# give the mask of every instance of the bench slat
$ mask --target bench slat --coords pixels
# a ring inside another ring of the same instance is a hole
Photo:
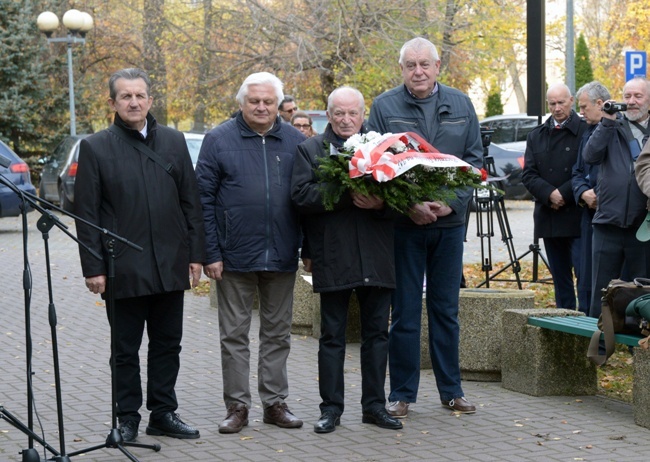
[[[587,337],[591,337],[597,329],[597,319],[585,316],[550,316],[548,317],[529,317],[527,322],[531,325],[551,330],[563,332]],[[642,337],[624,334],[616,334],[615,339],[617,343],[621,343],[630,346],[638,346],[638,342]],[[601,334],[601,339],[605,338]]]

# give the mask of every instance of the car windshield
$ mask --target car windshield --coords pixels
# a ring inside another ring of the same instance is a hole
[[[187,138],[186,141],[191,158],[194,165],[196,165],[203,140],[203,138]]]

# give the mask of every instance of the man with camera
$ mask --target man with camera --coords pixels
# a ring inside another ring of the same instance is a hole
[[[583,158],[587,164],[599,166],[599,175],[597,188],[598,202],[593,220],[592,253],[592,297],[589,315],[598,318],[601,313],[601,299],[600,292],[613,279],[622,277],[623,264],[630,278],[649,276],[648,265],[650,258],[650,243],[638,241],[635,236],[637,229],[645,217],[647,197],[641,192],[634,175],[635,163],[648,137],[648,120],[650,105],[650,82],[644,78],[634,78],[627,82],[623,89],[624,104],[608,101],[603,104],[603,117],[584,147]]]

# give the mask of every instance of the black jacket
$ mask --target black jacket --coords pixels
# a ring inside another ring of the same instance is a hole
[[[108,230],[142,247],[142,253],[119,242],[115,242],[115,295],[117,299],[189,289],[189,264],[204,262],[204,229],[197,185],[190,156],[182,133],[164,126],[159,126],[150,114],[147,119],[148,127],[147,138],[143,141],[140,133],[127,127],[116,113],[115,124],[125,129],[130,137],[142,141],[165,161],[173,165],[174,178],[159,165],[108,130],[104,130],[81,141],[77,176],[75,183],[75,213],[81,218]],[[85,277],[107,274],[108,250],[106,236],[78,221],[77,230],[79,239],[104,258],[99,261],[80,247],[82,269]]]
[[[395,288],[393,221],[398,215],[386,208],[380,211],[362,209],[354,206],[349,194],[345,193],[332,211],[326,211],[323,207],[321,189],[324,185],[318,182],[314,173],[318,158],[330,154],[325,145],[331,143],[339,148],[339,142],[329,124],[323,134],[310,138],[298,147],[298,153],[292,175],[292,199],[302,215],[303,229],[305,236],[305,247],[302,256],[312,258],[313,287],[315,292],[324,292],[340,290],[362,286],[372,286],[390,288]]]
[[[572,110],[570,119],[562,129],[554,129],[554,120],[550,117],[543,123],[528,133],[522,177],[522,181],[535,200],[534,220],[535,224],[535,237],[540,238],[565,237],[580,237],[581,210],[576,203],[572,189],[572,171],[576,161],[581,140],[588,124],[579,117],[576,112]],[[557,210],[551,208],[549,196],[557,188],[564,199],[565,205]]]

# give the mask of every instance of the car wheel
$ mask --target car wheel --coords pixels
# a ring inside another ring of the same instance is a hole
[[[59,190],[59,206],[64,210],[70,212],[72,212],[72,203],[68,200],[62,185],[59,185],[58,192]]]

